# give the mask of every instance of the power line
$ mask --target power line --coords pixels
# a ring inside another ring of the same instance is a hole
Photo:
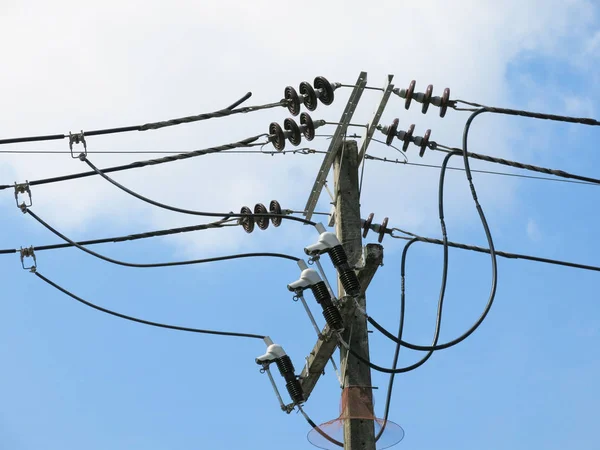
[[[164,121],[121,127],[95,130],[83,132],[75,135],[56,134],[52,135],[31,136],[16,138],[0,139],[0,145],[19,143],[58,140],[69,138],[71,148],[73,143],[83,142],[85,146],[85,136],[93,136],[113,134],[135,131],[143,131],[154,130],[181,124],[189,123],[222,117],[227,117],[236,114],[243,114],[260,110],[284,106],[289,103],[285,99],[278,102],[234,109],[252,96],[251,92],[248,93],[231,105],[224,109],[208,113],[204,113],[196,115],[177,118]]]
[[[77,242],[78,245],[93,245],[107,243],[116,243],[156,237],[211,229],[225,227],[238,226],[238,223],[228,223],[224,220],[204,224],[153,231],[114,237],[103,238],[99,239],[82,241]],[[31,247],[35,251],[40,251],[51,250],[74,247],[74,244],[66,243],[61,244],[55,244]],[[18,253],[20,249],[1,249],[0,254],[11,254]]]
[[[574,174],[561,170],[552,169],[500,158],[487,155],[470,152],[466,155],[471,158],[508,166],[530,171],[549,174],[557,177],[573,179],[590,184],[600,184],[600,180],[598,179]],[[436,143],[434,146],[438,149],[443,149],[443,151],[450,152],[454,151],[462,154],[462,150],[460,149],[444,146]]]
[[[96,310],[103,312],[110,315],[134,322],[150,326],[181,331],[204,334],[223,336],[237,337],[257,339],[263,339],[267,336],[255,334],[234,332],[202,329],[170,325],[146,320],[127,315],[107,309],[85,300],[57,284],[44,276],[36,270],[34,273],[37,277],[56,289],[77,301]]]
[[[205,263],[243,258],[258,257],[270,257],[286,259],[296,262],[301,259],[290,255],[275,253],[248,253],[209,258],[192,260],[160,263],[131,263],[113,259],[91,250],[70,239],[51,226],[29,209],[26,212],[48,230],[71,245],[82,251],[107,262],[122,266],[140,268],[151,268],[166,267],[188,265]]]
[[[164,209],[184,214],[216,217],[220,216],[233,217],[238,217],[242,218],[248,216],[248,214],[238,213],[220,213],[201,211],[190,210],[172,206],[153,200],[138,193],[126,187],[108,176],[102,171],[92,164],[86,156],[83,154],[79,158],[83,161],[97,174],[112,184],[130,195],[154,206]],[[299,222],[305,224],[314,226],[316,223],[305,219],[282,214],[262,213],[255,213],[253,217],[280,217],[283,219]]]
[[[263,143],[258,143],[255,141],[266,135],[262,134],[244,139],[236,142],[189,152],[182,153],[171,156],[155,159],[139,161],[123,165],[110,167],[102,169],[102,173],[110,173],[166,163],[214,153],[216,153],[237,148],[246,148],[266,145]],[[48,184],[94,176],[98,174],[96,171],[89,171],[31,181],[27,182],[31,186]],[[0,185],[0,190],[2,190],[14,187],[14,185]]]

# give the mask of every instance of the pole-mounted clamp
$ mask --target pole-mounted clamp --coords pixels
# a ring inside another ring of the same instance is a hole
[[[32,246],[25,248],[21,247],[20,250],[20,258],[22,266],[24,270],[28,270],[33,273],[35,273],[36,272],[37,262],[33,246]],[[32,266],[26,267],[25,264],[24,259],[28,257],[32,258],[33,262]]]
[[[77,159],[81,159],[81,155],[86,156],[87,156],[87,147],[85,137],[83,130],[79,133],[73,134],[69,131],[69,145],[72,158]],[[73,144],[83,144],[84,150],[82,154],[75,156],[73,152]]]
[[[28,207],[32,206],[32,197],[30,189],[29,181],[24,182],[26,183],[21,183],[17,184],[16,181],[14,186],[15,192],[15,198],[17,207],[20,208],[23,213],[25,213]],[[21,204],[19,201],[19,194],[27,194],[29,200],[28,203],[24,200]]]

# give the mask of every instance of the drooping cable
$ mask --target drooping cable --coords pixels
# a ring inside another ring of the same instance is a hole
[[[345,445],[332,437],[320,428],[308,415],[304,410],[301,405],[297,405],[298,409],[301,413],[309,425],[310,426],[325,439],[330,442],[337,446],[342,447]]]
[[[81,154],[80,159],[86,163],[92,170],[107,181],[130,195],[154,206],[164,209],[180,213],[194,215],[214,217],[224,216],[227,217],[245,217],[247,214],[233,213],[220,213],[200,211],[190,210],[172,206],[153,200],[138,193],[126,187],[115,180],[108,176],[94,165],[89,160],[85,154]],[[275,217],[310,225],[314,226],[317,223],[301,218],[283,214],[261,213],[254,213],[253,217]]]
[[[237,108],[235,108],[251,97],[251,92],[248,93],[231,105],[226,108],[217,111],[167,120],[139,125],[87,131],[82,135],[87,136],[93,136],[113,134],[136,131],[143,131],[154,130],[181,124],[189,123],[222,117],[227,117],[236,114],[243,114],[260,110],[268,109],[287,105],[287,101],[281,100],[278,102],[268,104]],[[69,135],[61,134],[53,134],[55,135],[32,136],[16,138],[0,139],[0,145],[19,143],[58,140],[69,138]]]
[[[255,257],[271,257],[291,260],[296,262],[301,259],[290,255],[275,253],[248,253],[224,256],[193,260],[158,263],[131,263],[113,259],[91,250],[70,239],[51,226],[29,209],[26,209],[25,212],[35,219],[39,223],[51,232],[71,245],[82,251],[102,260],[118,265],[129,267],[142,268],[151,268],[177,266],[197,264],[236,259]]]
[[[405,273],[407,252],[412,244],[419,240],[414,238],[405,245],[402,255],[401,270],[401,309],[398,336],[393,336],[386,330],[377,323],[377,325],[387,332],[383,333],[388,338],[392,336],[397,345],[392,368],[387,368],[374,364],[368,359],[363,357],[352,349],[346,341],[338,334],[338,339],[341,345],[350,353],[362,362],[378,372],[387,373],[391,375],[388,390],[388,402],[391,395],[394,379],[391,377],[396,374],[409,372],[416,369],[425,363],[431,356],[436,349],[437,343],[440,335],[443,304],[445,294],[448,268],[448,247],[444,246],[444,258],[442,280],[438,302],[435,328],[433,342],[427,353],[423,358],[411,365],[401,368],[396,368],[397,360],[400,350],[400,345],[405,345],[402,336],[405,313]],[[386,414],[389,413],[389,406],[386,400]],[[371,318],[362,310],[368,320]],[[442,230],[445,234],[445,225]]]
[[[370,324],[387,337],[396,342],[400,343],[406,347],[414,350],[425,351],[446,349],[458,344],[470,336],[481,324],[485,319],[491,308],[495,297],[497,285],[497,259],[492,237],[484,212],[479,203],[474,185],[473,185],[467,153],[466,146],[468,135],[468,129],[466,126],[463,138],[464,152],[457,151],[448,153],[444,159],[440,173],[439,194],[439,203],[440,219],[443,219],[443,189],[447,164],[451,157],[462,153],[465,163],[465,170],[474,202],[480,218],[489,246],[489,253],[492,261],[491,268],[492,273],[491,280],[490,293],[485,307],[481,315],[471,327],[464,333],[458,337],[443,344],[438,344],[431,346],[416,345],[397,338],[379,324],[376,320],[369,316],[366,317]],[[445,252],[447,252],[448,246],[447,239],[443,243]]]
[[[57,284],[36,271],[33,273],[39,278],[51,286],[77,301],[94,309],[116,317],[142,324],[161,328],[204,334],[223,336],[240,337],[245,338],[260,339],[262,340],[267,336],[255,334],[211,330],[194,328],[171,325],[144,320],[107,309],[85,300]]]
[[[406,263],[407,254],[410,247],[419,240],[414,238],[405,245],[403,250],[401,262],[401,291],[400,314],[399,327],[397,337],[398,341],[402,339],[404,325],[406,300],[405,295]],[[383,422],[381,426],[380,430],[375,438],[377,442],[385,430],[388,420],[395,377],[396,373],[392,372],[390,375],[386,397]],[[434,334],[433,345],[436,345],[439,337],[441,326],[441,314],[443,298],[443,294],[441,290],[440,298],[438,302],[439,320],[437,320]],[[392,370],[396,370],[401,348],[401,344],[397,341],[392,366]],[[424,364],[432,355],[435,351],[431,350],[417,363],[419,365],[416,368]]]

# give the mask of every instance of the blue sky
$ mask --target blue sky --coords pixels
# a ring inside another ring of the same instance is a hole
[[[322,76],[351,85],[361,70],[368,71],[370,85],[380,85],[389,72],[400,89],[416,78],[419,92],[433,82],[435,95],[450,86],[453,98],[561,114],[597,117],[600,30],[597,5],[587,1],[423,2],[407,5],[387,1],[369,9],[357,2],[231,2],[105,2],[92,8],[64,0],[56,2],[3,2],[0,23],[3,99],[0,137],[58,133],[143,123],[223,108],[248,91],[255,93],[248,105],[280,100],[284,87]],[[17,255],[0,256],[4,280],[0,319],[0,390],[0,448],[14,450],[239,448],[248,447],[306,449],[309,428],[301,415],[281,413],[266,376],[260,374],[253,359],[265,351],[262,341],[199,335],[151,328],[103,315],[71,300],[21,268]],[[390,418],[405,428],[406,436],[396,449],[597,449],[595,427],[599,390],[597,277],[595,273],[512,260],[499,260],[499,285],[495,305],[482,327],[461,345],[437,353],[419,370],[397,377]],[[286,349],[299,372],[316,339],[308,319],[285,287],[300,274],[292,261],[256,259],[165,269],[134,269],[110,265],[74,249],[37,253],[39,272],[78,295],[103,306],[146,319],[187,326],[267,334]],[[317,155],[223,155],[205,157],[114,175],[117,180],[157,200],[192,209],[227,211],[276,199],[289,209],[302,209],[322,159]],[[476,174],[474,179],[498,249],[598,265],[596,187]],[[200,223],[204,219],[157,210],[130,197],[99,179],[89,179],[32,188],[34,212],[72,238],[87,239]],[[598,177],[597,130],[580,126],[487,115],[474,122],[470,150]],[[280,227],[248,235],[236,228],[94,247],[95,251],[130,262],[170,261],[250,251],[279,251],[299,256],[318,233],[288,221]],[[423,235],[438,237],[436,169],[366,162],[361,213]],[[282,122],[289,114],[281,108],[151,132],[88,138],[88,150],[191,150],[267,132],[269,122]],[[489,256],[452,249],[441,342],[461,334],[480,314],[490,288]],[[409,252],[405,339],[428,344],[433,332],[442,258],[440,247],[417,243]],[[385,259],[368,292],[369,313],[391,330],[398,326],[401,240],[385,239]],[[435,107],[423,116],[415,105],[407,112],[401,99],[392,97],[381,122],[388,124],[397,116],[402,129],[415,122],[417,135],[432,128],[432,140],[458,146],[467,114],[451,111],[441,120]],[[0,185],[84,170],[84,164],[64,154],[20,155],[0,154]],[[446,217],[450,240],[485,245],[463,172],[448,173]],[[1,249],[59,242],[56,238],[16,208],[11,190],[0,193],[3,222]],[[337,417],[340,389],[329,369],[306,404],[306,410],[319,424]],[[372,361],[388,367],[394,345],[374,332],[371,336]],[[349,91],[338,90],[334,104],[311,113],[314,119],[338,120]],[[101,167],[138,160],[144,155],[90,155],[90,160]],[[354,122],[365,123],[375,106],[379,94],[367,92],[362,99]],[[3,150],[67,150],[67,141],[7,146]],[[382,414],[388,377],[373,372],[377,413]],[[414,146],[407,153],[410,162],[439,164],[442,156],[430,152],[421,160]],[[399,158],[393,149],[373,143],[368,152],[378,157]],[[403,348],[400,364],[411,364],[418,356]],[[329,142],[318,138],[307,145],[325,151]],[[317,209],[328,212],[329,200],[324,192]],[[481,163],[473,166],[490,170],[509,170]]]

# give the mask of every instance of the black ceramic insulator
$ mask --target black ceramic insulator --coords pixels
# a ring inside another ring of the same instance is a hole
[[[289,111],[293,116],[297,116],[300,112],[300,100],[298,95],[295,89],[291,86],[287,86],[284,91],[284,98],[287,102],[287,107]]]
[[[243,216],[239,220],[239,222],[247,233],[251,233],[254,229],[255,223],[254,216],[252,215],[252,211],[247,207],[245,206],[241,208],[240,213]]]
[[[288,134],[288,138],[291,144],[297,147],[301,142],[301,133],[300,129],[298,125],[294,120],[290,118],[286,118],[284,121],[284,128]]]
[[[349,270],[339,271],[339,277],[343,287],[346,294],[351,296],[355,296],[359,295],[361,290],[360,283],[354,270],[350,269]]]
[[[290,373],[293,379],[294,376],[294,367],[292,362],[289,356],[286,355],[279,358],[276,358],[275,361],[279,370],[281,375],[288,381]]]
[[[302,97],[302,100],[305,106],[308,110],[313,111],[317,108],[318,103],[317,102],[317,96],[315,91],[313,87],[307,82],[302,82],[299,87],[299,91]]]
[[[321,76],[317,76],[314,81],[314,87],[317,91],[319,100],[325,105],[331,105],[334,100],[334,91],[333,87],[329,81],[325,78]]]
[[[324,281],[321,281],[311,286],[311,290],[318,304],[325,302],[331,304],[331,296],[328,290]]]
[[[260,216],[262,214],[269,214],[266,208],[263,204],[259,203],[255,205],[254,214],[258,214],[259,216],[255,216],[255,222],[258,227],[262,230],[266,230],[269,226],[270,220],[268,216]]]
[[[273,145],[277,150],[282,151],[285,147],[285,136],[283,130],[279,124],[274,122],[269,125],[269,139]]]
[[[314,123],[310,115],[304,112],[300,116],[300,122],[301,126],[300,128],[302,133],[307,140],[310,141],[315,138],[315,128]]]
[[[277,200],[273,200],[270,202],[269,211],[272,214],[281,215],[282,213],[281,207],[278,201]],[[273,225],[273,226],[277,227],[281,225],[282,221],[282,217],[271,217],[271,221]]]
[[[341,244],[331,248],[328,252],[333,264],[336,268],[342,266],[347,265],[348,261],[347,255],[342,245]]]
[[[294,404],[299,404],[304,402],[304,397],[302,387],[298,379],[294,379],[287,382],[286,387],[291,398]]]
[[[344,328],[343,320],[339,311],[333,304],[324,308],[323,309],[323,315],[327,323],[331,330],[338,331]]]

